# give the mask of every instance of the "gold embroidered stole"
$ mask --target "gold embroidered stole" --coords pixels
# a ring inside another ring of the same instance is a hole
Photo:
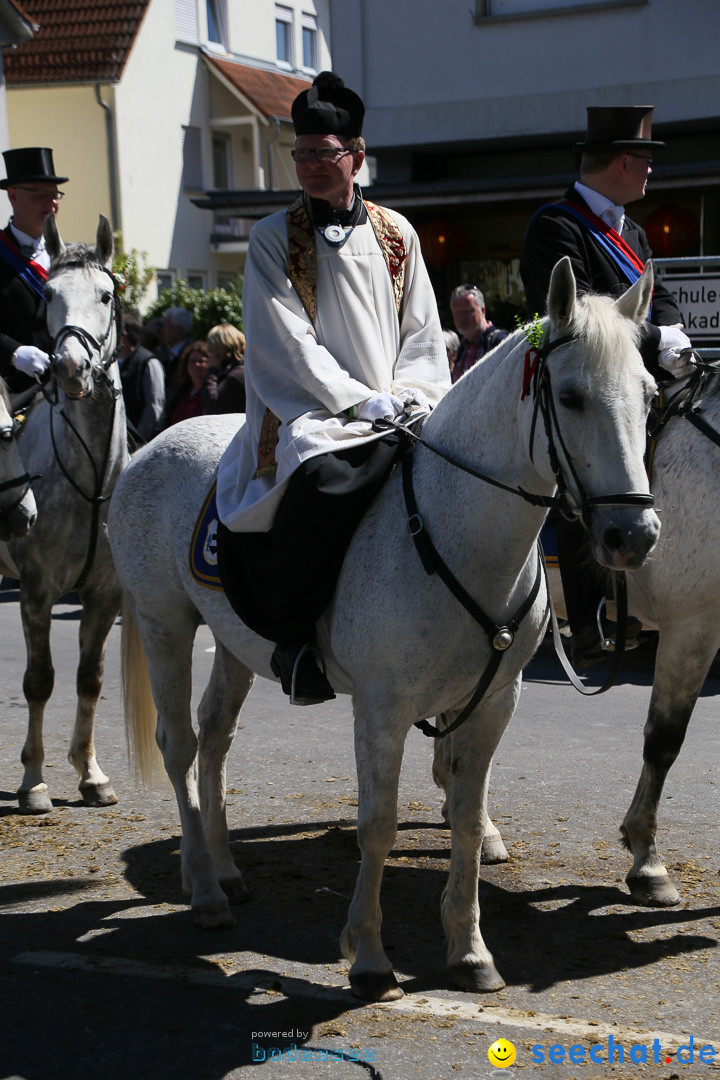
[[[317,256],[314,226],[302,195],[287,210],[288,256],[288,276],[314,327],[317,314]],[[368,217],[385,260],[391,280],[398,317],[401,312],[404,293],[405,265],[407,254],[404,239],[394,219],[386,209],[370,202],[364,202]],[[276,470],[275,451],[278,439],[279,419],[266,407],[259,440],[257,467],[254,478],[274,475]]]

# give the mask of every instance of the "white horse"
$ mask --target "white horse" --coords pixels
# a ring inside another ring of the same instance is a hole
[[[33,476],[39,521],[28,535],[0,545],[0,572],[20,580],[20,607],[28,658],[23,687],[29,710],[29,728],[22,754],[24,774],[18,793],[21,812],[46,813],[53,807],[44,778],[42,729],[45,707],[55,685],[50,640],[52,606],[62,595],[76,589],[82,605],[77,676],[78,705],[69,759],[79,774],[82,799],[89,805],[110,805],[118,799],[96,759],[93,737],[95,712],[102,685],[105,641],[121,606],[121,594],[107,542],[107,506],[113,487],[128,459],[125,414],[115,358],[119,304],[111,271],[113,244],[111,224],[101,216],[95,248],[82,244],[63,245],[52,214],[45,224],[46,243],[52,260],[46,289],[48,330],[54,339],[54,355],[45,399],[31,409],[18,443],[23,465]]]
[[[442,910],[451,976],[460,986],[477,992],[503,987],[479,928],[478,867],[486,819],[487,780],[493,755],[518,699],[522,668],[534,652],[546,622],[546,598],[535,547],[546,509],[521,497],[519,489],[549,501],[558,479],[586,515],[596,556],[613,569],[641,563],[656,543],[660,523],[651,507],[643,461],[644,426],[654,387],[636,348],[637,325],[647,313],[652,286],[652,268],[620,300],[578,299],[570,262],[564,258],[553,271],[542,353],[531,379],[523,333],[517,331],[455,385],[425,422],[422,445],[408,456],[418,511],[404,505],[401,469],[395,471],[360,526],[347,553],[334,600],[317,629],[335,690],[353,694],[359,795],[358,839],[363,861],[340,947],[349,960],[352,992],[371,1001],[402,996],[380,938],[380,881],[396,833],[398,782],[405,739],[413,723],[442,714],[450,724],[473,702],[471,716],[450,735],[454,774],[451,811],[452,855]],[[177,797],[181,817],[183,886],[191,893],[193,919],[206,928],[234,925],[230,904],[244,897],[242,878],[230,855],[225,810],[225,761],[254,672],[269,678],[272,644],[252,634],[237,619],[223,593],[202,586],[190,574],[187,555],[199,509],[216,474],[218,459],[238,426],[233,417],[207,417],[174,426],[137,453],[115,489],[109,516],[110,543],[130,611],[123,618],[124,677],[131,744],[140,763],[151,749],[156,714],[139,681],[137,626],[144,647],[157,714],[156,738]],[[194,635],[203,618],[217,640],[214,667],[198,711],[199,741],[191,725],[191,660]],[[489,636],[440,579],[449,565],[493,629]],[[445,568],[431,575],[425,572],[412,536],[422,531],[441,553]],[[477,703],[476,684],[497,660],[498,667],[482,700]],[[508,485],[511,492],[470,475],[474,468]]]
[[[37,516],[37,508],[31,484],[33,478],[27,473],[20,456],[15,435],[16,431],[11,409],[9,394],[4,380],[0,378],[0,541],[5,541],[26,535],[35,523]]]

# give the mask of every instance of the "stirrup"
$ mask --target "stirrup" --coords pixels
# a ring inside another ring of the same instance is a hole
[[[327,680],[327,672],[324,658],[319,648],[315,644],[306,643],[300,650],[297,655],[293,668],[291,679],[289,702],[292,706],[296,704],[296,697],[295,693],[296,683],[296,677],[300,660],[308,652],[312,652],[319,661],[321,673]]]
[[[601,650],[614,653],[616,645],[616,640],[606,635],[602,618],[604,610],[607,606],[607,598],[603,597],[600,601],[597,609],[596,618]],[[637,636],[641,623],[634,634],[630,625],[626,629],[626,638],[624,648],[625,652],[633,650],[640,645]]]

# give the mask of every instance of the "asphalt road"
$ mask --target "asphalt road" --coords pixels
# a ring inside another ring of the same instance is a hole
[[[659,844],[684,901],[676,910],[643,909],[630,903],[623,879],[631,862],[616,838],[640,769],[642,727],[649,697],[650,660],[634,657],[617,689],[598,699],[581,698],[565,681],[555,660],[543,656],[529,665],[518,711],[496,755],[490,807],[511,855],[509,864],[481,868],[482,931],[508,986],[490,996],[462,994],[447,983],[439,910],[450,837],[440,820],[441,795],[430,779],[431,745],[419,732],[408,738],[399,805],[400,829],[383,884],[384,940],[407,996],[394,1005],[362,1005],[351,997],[338,943],[357,871],[355,779],[349,702],[294,710],[274,685],[259,680],[244,711],[228,768],[228,814],[234,851],[252,894],[232,931],[208,932],[194,927],[179,887],[179,823],[172,790],[144,791],[127,768],[119,684],[119,624],[112,630],[96,738],[99,759],[121,798],[117,806],[100,810],[83,808],[67,755],[73,714],[78,610],[71,605],[57,606],[52,633],[57,680],[46,723],[46,775],[55,807],[51,816],[21,817],[13,794],[20,779],[26,713],[21,691],[24,649],[15,594],[0,594],[0,850],[3,859],[0,886],[0,1080],[137,1080],[221,1080],[243,1076],[253,1067],[266,1079],[323,1077],[441,1080],[498,1075],[487,1050],[501,1036],[515,1044],[515,1068],[546,1077],[674,1077],[689,1071],[676,1052],[705,1076],[720,1068],[720,901],[717,769],[713,753],[718,682],[709,681],[662,799]],[[211,659],[212,638],[202,626],[194,659],[199,696]]]

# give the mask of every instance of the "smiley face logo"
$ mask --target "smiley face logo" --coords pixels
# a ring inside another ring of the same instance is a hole
[[[497,1068],[506,1068],[512,1065],[516,1059],[516,1049],[513,1043],[501,1037],[491,1045],[488,1050],[488,1057],[491,1064]]]

